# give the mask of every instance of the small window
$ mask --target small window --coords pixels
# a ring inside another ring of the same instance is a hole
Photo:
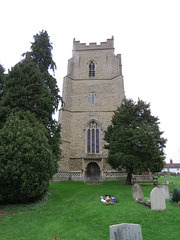
[[[94,77],[95,75],[95,65],[93,61],[92,60],[89,64],[89,77]]]
[[[95,101],[95,93],[93,92],[90,94],[91,100],[90,99],[91,103],[93,103],[94,105]]]

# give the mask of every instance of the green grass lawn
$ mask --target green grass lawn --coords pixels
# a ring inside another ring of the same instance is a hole
[[[140,224],[142,228],[143,240],[175,240],[179,239],[180,233],[180,209],[178,204],[172,204],[168,201],[166,201],[167,210],[163,211],[153,211],[139,204],[132,200],[131,186],[125,186],[123,182],[104,182],[98,185],[87,185],[82,182],[59,182],[57,183],[50,183],[50,196],[48,202],[44,204],[39,203],[37,206],[25,206],[24,210],[22,206],[9,206],[5,208],[9,213],[13,210],[17,213],[0,218],[0,240],[8,239],[19,240],[53,240],[55,236],[62,240],[109,240],[109,226],[122,223],[131,223]],[[100,196],[104,196],[105,194],[109,194],[118,198],[121,202],[108,206],[104,205],[100,200]],[[142,184],[145,197],[149,197],[150,193],[153,188],[153,184]],[[171,195],[174,188],[180,188],[180,178],[175,177],[170,180],[176,183],[173,185],[169,185]],[[159,180],[162,183],[169,179],[163,179]]]

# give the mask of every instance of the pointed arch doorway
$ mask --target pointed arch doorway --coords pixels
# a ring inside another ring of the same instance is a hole
[[[86,179],[92,181],[99,181],[100,179],[100,169],[99,165],[95,162],[91,162],[87,165],[86,170]]]

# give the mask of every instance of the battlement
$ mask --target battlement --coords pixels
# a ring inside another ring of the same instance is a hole
[[[113,49],[114,47],[114,39],[113,35],[111,39],[107,39],[107,41],[105,42],[101,42],[100,45],[96,45],[98,44],[95,42],[91,43],[90,42],[88,46],[86,43],[80,43],[80,41],[76,41],[74,37],[73,44],[73,49],[74,51],[85,50],[91,50],[106,49]]]

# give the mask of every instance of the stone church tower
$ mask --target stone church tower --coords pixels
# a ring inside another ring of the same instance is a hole
[[[68,71],[63,82],[63,93],[62,91],[63,104],[60,110],[59,117],[59,122],[61,125],[61,145],[63,158],[61,160],[59,164],[59,172],[54,176],[54,180],[58,181],[71,180],[116,180],[122,178],[124,174],[114,170],[106,163],[106,159],[108,152],[103,147],[105,142],[103,141],[104,132],[111,123],[113,112],[121,104],[122,100],[125,96],[122,72],[121,58],[121,54],[115,55],[114,52],[114,40],[113,37],[105,42],[101,42],[99,46],[95,43],[90,43],[89,46],[74,39],[72,57],[68,62]]]

